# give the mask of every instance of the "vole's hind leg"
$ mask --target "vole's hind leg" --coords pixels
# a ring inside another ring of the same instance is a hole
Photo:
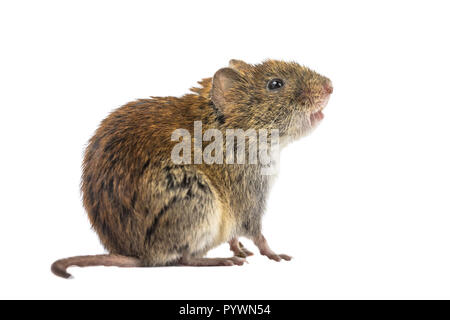
[[[188,256],[184,256],[180,259],[179,264],[183,266],[225,266],[242,265],[247,261],[243,258],[234,256],[229,258],[208,258]]]
[[[244,247],[241,242],[240,243],[237,237],[235,237],[229,241],[230,249],[234,254],[235,256],[243,258],[253,255],[253,253]]]
[[[266,256],[270,259],[277,261],[286,260],[288,261],[292,259],[292,257],[288,255],[284,254],[276,254],[269,246],[266,239],[265,238],[261,233],[260,235],[254,238],[253,241],[260,251],[261,254]]]
[[[149,188],[148,192],[151,196],[147,202],[149,207],[146,212],[142,230],[142,238],[144,256],[142,259],[145,265],[165,265],[170,264],[190,266],[228,266],[244,264],[245,260],[239,257],[221,258],[208,258],[204,257],[208,250],[223,242],[226,236],[221,235],[227,231],[222,229],[224,224],[222,211],[214,191],[203,174],[188,167],[168,165],[164,167],[157,177],[152,179],[153,183]]]

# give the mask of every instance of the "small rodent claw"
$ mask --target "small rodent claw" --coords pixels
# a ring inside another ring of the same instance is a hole
[[[236,257],[247,258],[245,257],[251,256],[254,254],[248,250],[244,248],[239,249],[241,250],[237,250],[234,252]]]
[[[288,261],[292,259],[292,257],[285,254],[276,254],[269,246],[265,237],[261,234],[253,240],[255,244],[259,249],[261,254],[267,256],[269,259],[274,260],[278,262],[282,260],[284,260]]]
[[[283,259],[287,261],[289,261],[293,258],[291,256],[284,254],[279,254],[279,256]]]
[[[254,254],[252,252],[245,248],[241,242],[239,242],[240,251],[246,256],[244,257],[251,256]]]
[[[278,262],[280,262],[282,260],[290,261],[292,258],[291,256],[284,254],[277,254],[272,252],[268,253],[263,253],[262,251],[262,255],[264,255],[268,257],[269,259],[274,260]]]
[[[280,256],[276,254],[271,254],[266,256],[268,257],[268,258],[272,260],[274,260],[278,262],[280,262],[282,260]]]
[[[241,242],[237,242],[237,240],[235,239],[230,242],[230,248],[236,257],[245,258],[249,256],[253,255],[253,253],[245,248]]]
[[[253,252],[250,251],[244,248],[242,251],[243,251],[246,256],[250,256],[254,255]]]

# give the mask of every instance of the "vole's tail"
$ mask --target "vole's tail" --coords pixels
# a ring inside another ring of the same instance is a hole
[[[120,255],[112,254],[102,255],[78,256],[57,260],[51,266],[51,271],[56,275],[66,279],[72,277],[66,270],[68,267],[73,266],[83,267],[90,266],[107,266],[130,267],[142,267],[142,264],[139,259]]]

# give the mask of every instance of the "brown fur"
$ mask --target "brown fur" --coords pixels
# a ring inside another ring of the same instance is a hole
[[[310,70],[297,64],[270,60],[258,65],[250,65],[238,60],[231,60],[229,68],[218,70],[213,80],[209,78],[199,81],[200,87],[190,89],[193,93],[179,97],[156,97],[130,102],[111,113],[102,123],[90,140],[85,152],[81,187],[84,205],[92,225],[104,246],[116,258],[106,261],[119,263],[118,255],[130,257],[129,264],[147,266],[178,264],[183,257],[201,257],[211,248],[240,236],[256,239],[261,236],[261,220],[272,178],[260,174],[260,166],[247,164],[239,165],[216,164],[176,165],[170,160],[171,151],[176,142],[171,141],[171,134],[175,129],[184,128],[190,131],[193,138],[193,122],[201,119],[204,131],[209,128],[216,128],[224,132],[227,128],[280,129],[281,140],[293,140],[305,134],[313,127],[308,121],[310,113],[319,110],[324,99],[324,85],[331,84],[329,80]],[[97,260],[90,258],[69,258],[55,263],[52,269],[56,274],[64,277],[68,275],[65,270],[69,265],[107,264],[103,255]],[[268,92],[266,84],[272,77],[285,79],[285,87],[276,92]]]

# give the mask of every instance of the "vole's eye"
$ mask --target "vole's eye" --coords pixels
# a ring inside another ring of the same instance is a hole
[[[284,83],[282,79],[280,79],[276,78],[271,80],[267,83],[267,87],[269,90],[273,90],[278,89],[282,87],[283,87]]]

